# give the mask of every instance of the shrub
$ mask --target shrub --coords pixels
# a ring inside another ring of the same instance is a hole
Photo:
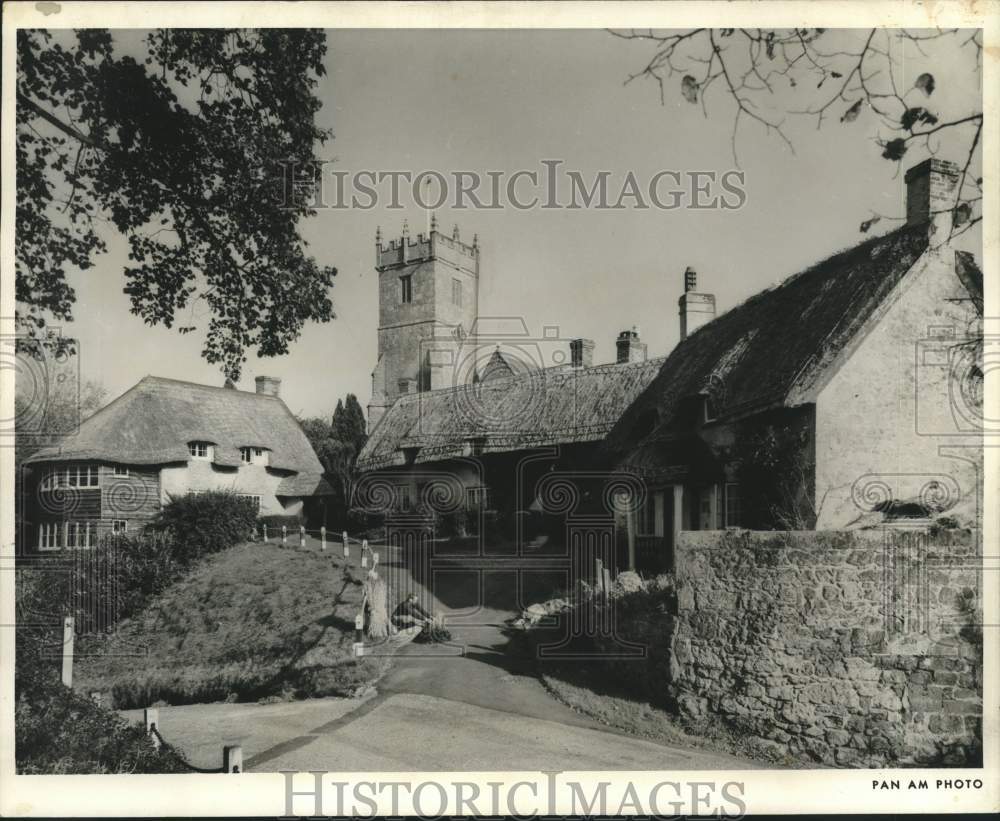
[[[156,518],[149,526],[153,531],[169,533],[175,542],[174,557],[184,565],[205,555],[226,549],[251,538],[257,518],[254,502],[227,491],[210,491],[202,493],[193,493],[171,498]]]
[[[47,671],[36,665],[19,666],[16,683],[15,728],[15,754],[17,771],[22,774],[151,773],[173,773],[186,771],[175,756],[154,746],[143,728],[131,725],[115,713],[64,687],[52,671]]]

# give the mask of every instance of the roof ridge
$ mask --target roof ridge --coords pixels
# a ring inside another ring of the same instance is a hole
[[[680,341],[678,345],[697,336],[702,330],[731,313],[783,289],[802,279],[807,275],[830,264],[836,259],[860,252],[865,248],[873,246],[879,242],[895,238],[911,231],[915,234],[926,231],[926,226],[911,226],[906,224],[878,236],[869,237],[858,244],[844,248],[829,254],[774,284],[752,294],[720,313],[688,335],[685,339]]]
[[[488,385],[495,388],[508,381],[522,379],[537,374],[549,374],[554,377],[583,374],[614,369],[636,368],[656,363],[662,364],[670,355],[666,354],[658,357],[651,357],[641,361],[620,363],[614,362],[579,368],[561,365],[527,371],[519,374],[497,378],[488,382],[466,383],[401,395],[394,401],[392,405],[416,401],[423,397],[431,395],[443,395],[448,392],[453,392]]]
[[[133,388],[148,380],[160,382],[164,382],[209,390],[224,391],[229,395],[237,394],[258,397],[265,399],[278,399],[280,402],[280,396],[276,396],[269,394],[263,394],[239,388],[228,388],[224,386],[209,385],[190,381],[150,374],[146,374]]]

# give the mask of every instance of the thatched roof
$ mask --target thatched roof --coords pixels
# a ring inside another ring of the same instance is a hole
[[[288,476],[282,479],[276,491],[276,496],[288,496],[293,497],[334,495],[334,489],[321,474],[311,473],[304,473]]]
[[[284,403],[278,397],[151,376],[146,376],[133,387],[83,422],[76,434],[66,437],[59,445],[44,449],[31,456],[28,462],[45,462],[71,460],[90,460],[139,465],[185,462],[189,459],[188,443],[195,440],[214,444],[214,463],[221,467],[240,467],[240,447],[255,446],[270,450],[270,468],[320,477],[323,468],[297,421]]]
[[[549,368],[467,385],[401,396],[390,408],[373,431],[359,457],[358,466],[362,472],[406,463],[409,456],[417,464],[465,455],[472,450],[483,453],[507,452],[526,448],[602,440],[631,402],[648,386],[664,360],[656,359],[645,362],[603,365],[584,369]]]
[[[625,412],[609,437],[607,446],[620,451],[632,446],[646,433],[635,433],[655,408],[658,422],[665,429],[687,427],[683,419],[692,397],[707,396],[716,419],[736,418],[769,408],[796,406],[813,401],[829,367],[927,248],[927,229],[926,225],[902,228],[835,255],[754,296],[698,329],[673,349],[656,378],[637,401]]]

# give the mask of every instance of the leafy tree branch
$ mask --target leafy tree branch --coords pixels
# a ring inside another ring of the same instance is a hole
[[[201,299],[209,308],[203,357],[237,379],[250,347],[263,357],[284,354],[307,321],[328,321],[334,316],[329,292],[336,270],[311,258],[299,233],[299,221],[315,213],[302,203],[285,197],[283,168],[292,163],[306,185],[314,183],[322,169],[314,152],[330,135],[315,124],[317,78],[324,74],[325,36],[311,30],[158,30],[143,38],[144,61],[117,54],[109,31],[90,29],[57,38],[45,30],[18,31],[17,112],[18,179],[16,233],[18,328],[32,338],[46,333],[49,320],[72,321],[76,294],[66,280],[70,269],[88,270],[105,247],[102,223],[122,233],[129,242],[129,262],[124,272],[132,312],[149,324],[173,327],[181,311]],[[196,325],[180,325],[181,334],[196,330]]]

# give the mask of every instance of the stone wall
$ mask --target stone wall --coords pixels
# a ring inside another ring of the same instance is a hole
[[[969,531],[885,531],[780,532],[708,531],[681,533],[677,553],[678,617],[672,645],[671,678],[680,711],[691,721],[719,720],[774,753],[839,766],[877,767],[890,765],[963,764],[981,754],[982,650],[977,542]]]

